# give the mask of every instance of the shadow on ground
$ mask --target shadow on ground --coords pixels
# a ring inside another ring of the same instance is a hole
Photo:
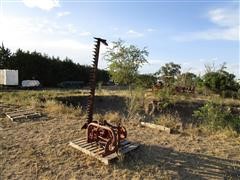
[[[182,123],[184,124],[188,123],[192,123],[194,124],[199,122],[197,120],[196,122],[192,116],[192,115],[196,109],[197,110],[204,105],[204,102],[200,101],[201,102],[186,102],[182,101],[184,102],[178,102],[174,104],[171,104],[165,111],[165,113],[176,114],[178,115],[181,120]]]
[[[207,102],[203,100],[200,100],[196,102],[186,102],[188,101],[177,102],[173,104],[170,104],[167,108],[160,112],[155,112],[153,116],[150,116],[145,113],[144,114],[143,102],[139,102],[140,108],[138,112],[143,118],[144,116],[146,121],[153,121],[157,118],[163,114],[166,114],[177,115],[179,118],[184,127],[191,123],[193,125],[197,125],[202,122],[192,117],[195,110],[197,110],[201,107]],[[127,97],[125,97],[114,95],[110,95],[112,96],[95,96],[95,103],[94,110],[95,112],[100,114],[104,114],[107,112],[116,112],[120,114],[121,115],[126,115],[127,113]],[[66,96],[64,97],[56,97],[56,100],[68,106],[81,107],[85,110],[86,110],[87,102],[87,96]]]
[[[127,169],[133,171],[139,171],[144,170],[152,166],[159,170],[166,172],[171,177],[179,179],[240,179],[240,161],[236,161],[218,158],[210,156],[199,154],[180,152],[174,150],[170,148],[165,148],[160,146],[154,145],[141,145],[137,150],[126,155],[122,163],[117,163],[117,166],[122,169]],[[154,173],[153,171],[148,173]]]
[[[121,115],[125,115],[127,112],[127,99],[128,98],[115,95],[111,95],[113,96],[95,96],[95,103],[94,110],[95,112],[100,114],[104,114],[107,112],[117,112]],[[148,115],[144,113],[144,109],[143,107],[139,110],[140,114],[146,117],[147,117],[148,121],[151,121],[156,117],[164,113],[169,114],[178,114],[183,124],[188,123],[193,123],[194,121],[192,117],[193,111],[197,109],[203,105],[203,103],[195,103],[184,102],[180,103],[176,103],[171,105],[162,112],[158,113],[155,113],[154,116],[148,116]],[[87,96],[66,96],[64,97],[56,97],[56,100],[68,106],[81,107],[85,110],[86,110],[87,102]]]
[[[95,96],[95,101],[94,110],[96,113],[103,114],[107,112],[111,112],[126,113],[126,98],[118,96]],[[64,97],[57,97],[56,100],[59,101],[68,106],[73,105],[71,106],[78,107],[76,106],[81,107],[84,109],[82,110],[86,110],[87,105],[87,101],[88,97],[86,96],[68,96]]]

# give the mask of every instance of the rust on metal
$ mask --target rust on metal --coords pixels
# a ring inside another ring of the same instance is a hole
[[[111,154],[118,152],[119,149],[122,141],[124,141],[127,136],[127,132],[125,128],[119,124],[116,126],[111,124],[106,121],[101,122],[93,121],[93,116],[94,102],[96,83],[97,70],[99,55],[100,49],[100,45],[101,43],[107,46],[108,45],[105,39],[97,38],[93,38],[96,40],[93,53],[93,62],[92,67],[90,73],[90,94],[88,98],[87,107],[87,122],[83,125],[82,129],[87,129],[87,143],[96,143],[101,147],[103,148],[103,153],[101,153],[101,156],[104,157]]]
[[[90,73],[90,80],[89,78],[90,86],[90,94],[88,98],[87,107],[87,122],[83,127],[85,130],[90,122],[92,122],[93,118],[94,99],[95,96],[96,80],[96,79],[98,63],[100,48],[100,44],[102,43],[107,46],[109,46],[108,45],[105,39],[97,38],[93,38],[96,40],[95,43],[93,54],[93,62],[92,67]]]

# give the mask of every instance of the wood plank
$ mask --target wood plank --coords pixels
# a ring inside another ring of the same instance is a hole
[[[6,113],[6,114],[18,112],[22,112],[30,110],[32,110],[32,108],[28,109],[20,109],[7,112]]]
[[[95,156],[97,155],[93,153],[92,152],[85,149],[79,146],[74,144],[75,143],[70,142],[70,146],[71,146],[85,153],[86,154],[87,154],[96,158],[105,164],[108,165],[109,161],[108,160],[103,158],[99,156]]]
[[[90,146],[94,145],[95,142],[91,142],[93,143],[87,143],[83,145],[81,145],[81,147],[86,148]]]
[[[39,113],[33,110],[29,110],[29,111],[16,112],[4,113],[12,116],[14,116],[24,114],[25,115],[26,114],[37,113]]]
[[[145,122],[141,122],[141,125],[145,127],[153,128],[154,129],[158,129],[158,130],[166,132],[170,134],[171,133],[171,129],[161,125],[158,125],[150,123]]]
[[[116,153],[112,153],[114,154],[111,154],[105,157],[107,159],[109,160],[107,161],[112,161],[110,160],[114,159],[118,157],[118,154]]]
[[[12,117],[12,118],[21,116],[25,116],[38,115],[42,115],[40,113],[34,112],[31,112],[27,113],[22,113],[11,115],[13,114],[6,114],[8,115]]]
[[[89,151],[93,151],[99,149],[101,149],[97,146],[98,145],[94,146],[88,149]]]
[[[13,121],[23,119],[28,119],[28,120],[32,118],[41,117],[41,115],[39,114],[33,114],[29,115],[23,115],[15,117],[12,117],[8,115],[6,116]]]
[[[40,116],[40,114],[36,113],[34,114],[25,115],[23,114],[24,115],[15,116],[7,115],[7,116],[12,118],[15,119],[27,118],[31,118],[36,116]]]
[[[82,144],[80,143],[87,142],[86,139],[81,139],[77,140],[71,141],[78,144],[78,143]]]
[[[106,150],[102,149],[104,150],[101,150],[95,153],[97,155],[101,156],[104,152]]]
[[[43,116],[39,113],[35,113],[35,114],[26,115],[27,118],[33,118],[39,117]]]
[[[89,146],[84,147],[89,150],[90,149],[97,146],[97,144],[95,143],[91,144],[87,145]]]
[[[100,151],[105,150],[101,147],[97,148],[99,149],[93,150],[91,151],[94,153],[96,153]]]
[[[93,157],[99,160],[105,164],[106,165],[108,165],[111,160],[118,157],[119,155],[116,153],[114,153],[104,157],[102,157],[102,155],[104,152],[105,151],[103,147],[101,147],[96,143],[89,143],[82,141],[81,140],[87,140],[85,139],[80,139],[80,142],[83,144],[74,143],[77,141],[79,141],[79,139],[74,141],[73,141],[68,144],[71,146],[79,150],[84,153]],[[129,141],[125,140],[122,143],[121,141],[121,146],[119,150],[119,153],[124,154],[133,150],[140,146],[138,145],[140,144],[133,143]]]
[[[85,141],[81,141],[83,142],[73,142],[76,144],[80,146],[87,144],[87,142]]]
[[[87,142],[85,141],[81,142],[74,143],[80,146],[83,146],[87,144]]]

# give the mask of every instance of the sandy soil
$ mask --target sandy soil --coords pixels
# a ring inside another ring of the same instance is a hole
[[[75,118],[71,117],[51,117],[46,121],[18,123],[13,123],[3,117],[0,120],[2,129],[0,129],[0,179],[67,179],[71,178],[80,179],[240,179],[240,138],[233,138],[215,135],[209,136],[199,134],[197,135],[186,133],[169,135],[165,133],[140,127],[137,123],[125,123],[129,135],[128,140],[140,142],[140,148],[108,166],[106,166],[94,159],[74,149],[68,145],[69,141],[85,136],[85,131],[80,129],[84,121],[84,117]]]

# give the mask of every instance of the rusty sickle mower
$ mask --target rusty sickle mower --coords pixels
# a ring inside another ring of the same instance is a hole
[[[116,126],[111,124],[104,120],[103,122],[93,121],[93,116],[94,102],[96,83],[97,69],[99,56],[100,46],[101,43],[107,46],[108,46],[106,40],[99,38],[93,38],[97,41],[96,42],[93,53],[93,62],[90,74],[90,94],[88,98],[87,109],[87,122],[83,125],[82,129],[87,129],[87,134],[86,132],[87,139],[87,143],[90,143],[95,142],[100,146],[104,148],[104,152],[102,155],[103,157],[113,153],[118,152],[120,145],[121,141],[125,140],[127,136],[127,132],[125,128],[126,127],[121,126],[121,124],[116,125]]]

